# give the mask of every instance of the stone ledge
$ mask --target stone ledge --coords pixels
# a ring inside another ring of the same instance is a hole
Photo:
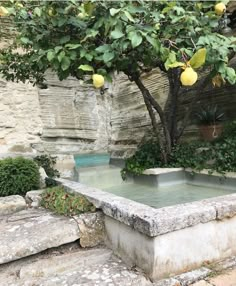
[[[185,171],[188,172],[194,172],[192,173],[207,175],[217,177],[222,176],[224,178],[230,178],[235,179],[236,177],[236,172],[228,172],[224,174],[221,174],[215,171],[213,173],[209,172],[212,170],[206,169],[200,170],[200,171],[189,168],[186,168]]]
[[[11,214],[22,210],[26,209],[27,206],[25,201],[24,198],[18,195],[11,195],[13,196],[1,197],[0,198],[0,216],[5,215]]]
[[[157,175],[171,173],[175,172],[184,171],[184,168],[150,168],[152,169],[147,169],[141,174],[146,175]]]
[[[199,223],[204,223],[216,219],[216,208],[209,203],[203,202],[198,202],[183,204],[157,209],[123,198],[105,192],[95,188],[88,187],[79,183],[63,179],[57,179],[69,192],[82,194],[88,198],[96,207],[101,209],[107,215],[134,228],[140,232],[152,237],[198,224]]]
[[[236,216],[236,194],[229,195],[188,203],[165,207],[158,209],[153,208],[143,204],[105,192],[99,189],[89,187],[79,183],[63,179],[57,179],[57,181],[65,186],[69,192],[82,194],[90,200],[95,206],[103,211],[105,215],[109,216],[139,231],[140,232],[152,237],[164,234],[170,232],[182,229],[202,223],[206,223],[215,220],[221,220],[225,218]]]

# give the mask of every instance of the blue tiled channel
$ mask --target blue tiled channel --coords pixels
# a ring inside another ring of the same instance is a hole
[[[99,166],[104,165],[108,165],[110,160],[110,155],[105,153],[103,154],[90,154],[76,155],[74,156],[77,168],[86,167]]]

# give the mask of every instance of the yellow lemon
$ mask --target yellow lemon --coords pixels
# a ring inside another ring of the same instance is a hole
[[[0,16],[7,16],[9,13],[7,9],[2,6],[0,6]]]
[[[104,84],[105,81],[103,76],[98,74],[94,74],[92,77],[93,81],[93,84],[95,88],[101,88]]]
[[[56,14],[56,13],[53,8],[51,8],[48,10],[48,14],[50,17],[54,17]]]
[[[226,7],[224,3],[221,2],[215,5],[215,13],[220,16],[224,14],[226,10]]]
[[[79,13],[77,16],[81,19],[84,19],[86,17],[85,13],[81,13],[83,12]]]
[[[197,81],[198,77],[197,73],[190,67],[188,67],[181,73],[180,80],[183,86],[191,86]]]

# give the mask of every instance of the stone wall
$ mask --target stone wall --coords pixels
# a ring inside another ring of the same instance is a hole
[[[42,132],[42,123],[41,119],[37,88],[29,84],[7,82],[0,78],[0,153],[13,153],[17,152],[24,153],[33,153],[32,144],[40,144],[41,141],[40,136]]]
[[[110,126],[111,98],[108,91],[105,95],[101,95],[99,91],[88,85],[83,85],[76,79],[71,78],[61,82],[50,72],[47,76],[47,89],[39,89],[39,97],[43,127],[42,137],[43,145],[43,149],[47,152],[55,154],[72,154],[96,152],[97,153],[108,151],[108,143],[110,135]],[[33,147],[41,151],[42,146],[35,144]]]
[[[113,158],[121,158],[129,156],[135,151],[139,143],[150,135],[151,127],[150,120],[140,92],[124,75],[116,75],[113,84],[109,86],[104,95],[90,86],[80,84],[78,80],[71,78],[60,83],[53,74],[48,74],[47,89],[38,89],[29,84],[11,83],[0,80],[0,153],[18,152],[31,153],[45,151],[52,154],[72,154],[109,152]],[[208,89],[204,94],[200,94],[198,104],[216,104],[225,111],[228,119],[235,118],[236,94],[235,85],[214,89]],[[155,70],[142,79],[155,97],[164,105],[168,90],[167,81],[164,75]],[[180,98],[182,104],[179,112],[181,116],[191,100],[190,96],[186,94]],[[199,134],[196,125],[190,125],[187,129],[185,134],[190,138]],[[191,118],[194,118],[194,110]]]
[[[125,75],[118,75],[114,82],[112,103],[111,124],[111,141],[109,146],[109,150],[113,158],[127,157],[134,153],[138,145],[144,138],[149,136],[151,129],[151,124],[149,116],[141,94],[136,85],[130,82]],[[145,84],[155,98],[159,101],[162,106],[165,102],[169,90],[166,77],[158,71],[156,70],[142,77]]]

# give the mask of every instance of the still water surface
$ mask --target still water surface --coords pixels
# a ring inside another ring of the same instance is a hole
[[[80,182],[89,186],[98,188],[110,193],[148,205],[157,208],[184,203],[191,202],[213,197],[235,193],[236,190],[224,190],[223,188],[215,187],[214,188],[210,187],[194,186],[187,184],[181,184],[170,186],[156,187],[132,183],[132,182],[123,182],[120,175],[120,168],[111,166],[99,166],[95,167],[79,168],[79,180]]]

